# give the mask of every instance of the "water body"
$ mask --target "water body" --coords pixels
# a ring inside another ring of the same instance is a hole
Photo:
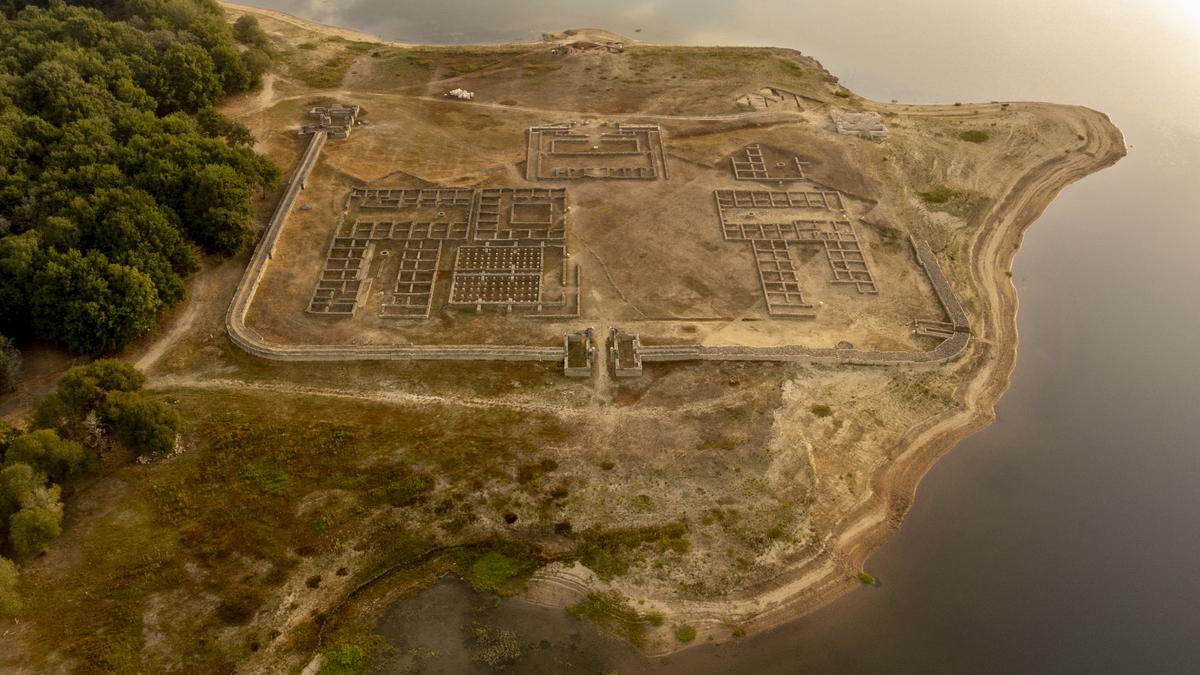
[[[445,0],[435,3],[393,0],[259,0],[275,9],[400,40],[453,43],[537,38],[540,32],[592,25],[657,43],[791,46],[816,57],[853,90],[876,99],[916,102],[1039,100],[1083,104],[1110,113],[1133,147],[1117,166],[1067,189],[1028,233],[1013,272],[1020,294],[1020,353],[1011,388],[999,405],[997,422],[944,457],[922,482],[914,505],[899,533],[867,562],[884,586],[859,591],[778,630],[720,647],[698,646],[646,667],[691,673],[1194,672],[1200,663],[1200,245],[1200,4],[1192,0],[1018,0],[803,1],[618,0],[596,3],[531,0]],[[611,663],[629,664],[615,646]]]

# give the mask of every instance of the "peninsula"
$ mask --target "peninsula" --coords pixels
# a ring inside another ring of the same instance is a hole
[[[311,669],[350,650],[371,659],[375,623],[389,605],[453,572],[477,588],[571,611],[657,656],[699,640],[728,640],[793,619],[872,579],[863,562],[899,526],[921,477],[939,456],[990,422],[1017,356],[1016,295],[1009,268],[1025,231],[1064,187],[1123,158],[1124,137],[1103,113],[1077,106],[1022,102],[911,105],[871,101],[849,90],[814,59],[790,49],[650,45],[596,29],[568,30],[521,44],[450,46],[403,45],[253,7],[224,4],[228,20],[254,16],[275,59],[260,89],[225,100],[220,112],[248,127],[257,149],[281,167],[285,179],[258,202],[261,237],[252,254],[208,265],[189,281],[190,302],[140,356],[149,391],[170,399],[188,421],[180,455],[130,467],[85,490],[86,505],[44,559],[28,566],[26,583],[60,608],[122,588],[96,611],[117,611],[137,628],[113,627],[133,662],[150,671],[233,663],[246,672]],[[97,658],[89,621],[48,616],[21,625],[22,656],[47,666]]]

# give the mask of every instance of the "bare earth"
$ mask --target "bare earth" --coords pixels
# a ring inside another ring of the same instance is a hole
[[[150,373],[149,387],[185,401],[218,394],[286,410],[315,405],[314,418],[368,426],[384,411],[443,410],[458,421],[500,410],[536,426],[549,419],[560,428],[523,461],[553,461],[552,475],[517,485],[517,466],[480,465],[469,481],[438,482],[434,495],[458,498],[471,514],[449,529],[431,499],[390,515],[444,544],[501,539],[531,544],[548,559],[522,592],[531,601],[565,608],[598,591],[645,618],[643,650],[656,655],[679,649],[673,627],[691,624],[701,640],[721,640],[791,620],[856,587],[865,560],[900,524],[922,475],[941,454],[989,423],[1015,365],[1017,299],[1009,268],[1025,231],[1064,187],[1119,160],[1126,151],[1121,133],[1102,113],[1076,106],[1024,102],[912,106],[872,102],[845,90],[818,62],[791,50],[672,47],[641,44],[596,29],[564,33],[537,43],[449,48],[398,44],[264,10],[226,3],[229,17],[255,13],[282,55],[260,91],[227,101],[223,111],[250,127],[263,151],[289,173],[306,147],[297,132],[311,106],[336,102],[363,106],[363,123],[348,139],[329,141],[285,225],[245,322],[262,337],[278,344],[361,345],[504,344],[555,346],[568,331],[615,326],[641,334],[644,344],[830,348],[843,341],[863,350],[924,352],[939,341],[913,332],[913,320],[942,320],[942,308],[907,243],[910,235],[929,243],[971,322],[966,353],[944,364],[858,367],[812,363],[647,363],[642,378],[568,380],[546,365],[400,362],[275,364],[244,354],[224,336],[224,316],[246,260],[211,265],[191,281],[192,301],[132,358]],[[584,278],[578,320],[449,309],[437,295],[428,321],[385,320],[370,304],[346,319],[305,312],[349,190],[355,187],[567,187],[569,211],[565,245]],[[713,190],[838,191],[848,203],[878,294],[830,283],[830,265],[816,248],[797,257],[796,273],[815,319],[773,318],[764,302],[749,243],[724,240],[714,204]],[[373,535],[367,530],[295,568],[248,625],[221,629],[221,644],[272,634],[235,659],[244,671],[298,669],[311,660],[309,621],[319,611],[344,624],[367,624],[412,583],[357,594],[331,570],[360,563]],[[669,180],[526,181],[526,129],[571,122],[589,130],[613,123],[661,126]],[[212,612],[211,595],[186,586],[145,601],[144,667],[179,667],[171,618]],[[805,178],[780,184],[734,181],[729,159],[751,143],[803,161]],[[587,534],[619,528],[653,530],[680,523],[686,531],[624,549],[619,569],[569,554]],[[72,665],[26,627],[0,640],[15,646],[0,666],[40,664]],[[889,136],[879,142],[837,135],[829,114],[834,109],[879,112]],[[42,585],[70,571],[71,557],[54,551],[25,573]],[[793,97],[761,110],[742,98],[771,86]],[[61,550],[94,525],[86,513],[69,519]],[[476,93],[472,101],[449,100],[443,94],[459,87]],[[280,195],[263,199],[259,221],[266,223]],[[303,578],[320,571],[328,582],[309,592]],[[985,133],[982,143],[963,140],[968,130]],[[482,442],[506,443],[480,426]]]

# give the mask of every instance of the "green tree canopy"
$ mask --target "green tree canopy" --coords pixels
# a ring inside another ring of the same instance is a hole
[[[149,332],[154,327],[155,315],[160,303],[156,289],[146,274],[132,267],[112,263],[101,253],[93,250],[84,255],[77,249],[70,249],[65,253],[47,252],[48,261],[33,277],[30,301],[33,319],[39,332],[72,351],[95,355],[115,351],[128,342]]]
[[[37,487],[28,503],[9,519],[9,540],[18,557],[27,558],[43,554],[51,541],[61,534],[61,525],[63,510],[58,486],[53,485],[46,487]]]
[[[23,505],[30,502],[35,489],[45,485],[46,478],[39,474],[28,464],[13,462],[8,462],[0,471],[0,534],[6,534],[9,520]]]
[[[23,434],[11,441],[5,455],[5,464],[24,464],[55,481],[80,473],[85,467],[88,461],[88,455],[83,446],[76,442],[61,438],[54,430],[42,429]]]
[[[213,253],[232,254],[249,242],[253,195],[279,177],[277,168],[253,152],[249,132],[211,109],[225,95],[252,88],[268,63],[260,46],[240,53],[224,20],[224,8],[209,0],[79,0],[69,3],[0,2],[0,333],[20,341],[41,338],[84,354],[112,353],[153,328],[158,311],[185,298],[184,278],[198,268],[195,244]]]
[[[125,446],[139,455],[148,456],[160,456],[168,454],[174,448],[177,435],[183,423],[179,414],[159,401],[141,392],[111,392],[107,398],[106,417],[110,422],[119,441]]]

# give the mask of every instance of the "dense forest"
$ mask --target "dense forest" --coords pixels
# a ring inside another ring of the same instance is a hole
[[[251,241],[252,197],[278,179],[278,169],[251,149],[247,130],[215,113],[211,107],[226,95],[254,88],[270,62],[269,46],[254,26],[238,25],[238,41],[213,0],[93,0],[40,3],[0,1],[0,347],[41,339],[87,356],[111,353],[153,329],[159,311],[185,298],[184,277],[197,269],[199,253],[230,255]],[[10,346],[0,352],[17,358]]]

